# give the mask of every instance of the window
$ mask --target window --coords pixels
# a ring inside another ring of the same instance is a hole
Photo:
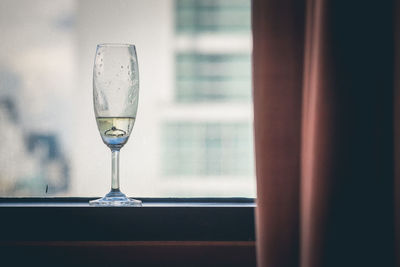
[[[241,32],[249,34],[251,28],[250,23],[250,1],[246,0],[205,0],[201,1],[193,0],[176,0],[176,26],[177,32],[187,33],[204,32]]]
[[[251,150],[247,149],[251,146],[251,134],[248,123],[203,123],[182,122],[178,123],[169,123],[164,126],[164,138],[163,142],[164,148],[164,159],[171,159],[164,161],[163,171],[167,175],[174,175],[193,176],[200,175],[204,177],[211,177],[214,179],[221,179],[225,176],[229,176],[229,178],[251,175],[252,171],[253,158]]]
[[[0,4],[0,32],[3,38],[0,44],[0,139],[0,197],[19,196],[36,196],[40,198],[1,198],[0,212],[6,220],[1,220],[0,228],[8,231],[0,238],[5,255],[1,261],[16,264],[29,258],[29,263],[63,262],[93,265],[93,259],[101,265],[132,260],[142,266],[150,263],[186,266],[191,256],[200,257],[196,262],[201,265],[214,264],[237,266],[255,266],[254,225],[253,201],[236,197],[255,196],[254,172],[253,167],[250,74],[250,1],[98,0],[59,0],[55,1],[3,0]],[[102,42],[124,42],[135,43],[138,51],[141,87],[138,116],[133,135],[121,152],[121,183],[123,191],[129,195],[156,197],[202,196],[207,198],[195,199],[169,198],[143,199],[147,207],[142,209],[87,208],[88,198],[42,198],[47,196],[78,197],[92,197],[102,195],[109,189],[110,175],[110,156],[97,131],[92,106],[92,69],[95,45]],[[189,5],[191,15],[202,19],[201,26],[193,24],[191,29],[178,30],[181,5]],[[242,16],[242,23],[229,19],[231,13]],[[229,200],[209,197],[236,196]],[[178,84],[184,78],[190,84]],[[27,258],[15,257],[22,252]],[[196,72],[199,68],[204,70],[200,75]],[[208,18],[207,13],[213,16],[213,22]],[[216,73],[206,72],[209,67]],[[245,3],[237,9],[238,3]]]
[[[110,154],[97,132],[92,103],[92,68],[96,44],[106,42],[124,42],[137,44],[140,75],[140,95],[138,115],[131,139],[121,151],[121,188],[128,195],[144,197],[255,197],[255,190],[252,136],[250,0],[191,1],[187,0],[156,0],[156,4],[150,1],[68,0],[50,1],[6,0],[0,2],[0,31],[3,37],[0,46],[0,120],[3,129],[0,134],[0,196],[65,196],[86,197],[102,195],[108,191],[110,180]]]
[[[251,78],[251,65],[250,54],[244,54],[206,53],[202,54],[196,53],[179,53],[176,57],[177,72],[176,83],[177,88],[176,97],[178,102],[197,102],[208,101],[212,102],[221,101],[249,101],[251,98],[251,89],[249,81]]]

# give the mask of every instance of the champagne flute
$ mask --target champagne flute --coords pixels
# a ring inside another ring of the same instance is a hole
[[[128,140],[135,122],[138,105],[139,81],[138,65],[135,46],[130,44],[97,44],[93,73],[93,94],[94,108],[98,129],[104,143],[111,149],[112,157],[111,191],[102,198],[96,200],[90,201],[90,205],[111,206],[141,206],[141,201],[129,198],[120,191],[119,180],[119,157],[120,149],[125,145]]]

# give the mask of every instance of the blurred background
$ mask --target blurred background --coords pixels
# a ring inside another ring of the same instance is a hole
[[[140,94],[137,118],[131,137],[121,152],[120,165],[121,190],[129,196],[146,197],[255,197],[255,186],[252,123],[251,48],[251,0],[36,0],[0,0],[0,7],[0,160],[0,197],[13,196],[101,196],[109,191],[111,179],[110,150],[102,143],[95,121],[92,98],[92,72],[95,50],[97,43],[134,43],[137,49],[140,77]]]

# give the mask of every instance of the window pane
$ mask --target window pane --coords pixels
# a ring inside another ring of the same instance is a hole
[[[250,80],[251,78],[251,62],[249,54],[219,54],[211,53],[207,54],[187,53],[179,53],[176,57],[176,61],[177,67],[176,71],[177,77],[177,100],[182,102],[217,101],[249,101],[251,96]]]
[[[250,33],[250,1],[246,0],[204,0],[200,1],[196,0],[178,0],[176,3],[176,30],[179,32],[189,32],[193,33],[204,32],[239,32]]]
[[[163,146],[163,171],[166,176],[203,176],[205,179],[208,176],[231,176],[233,177],[248,176],[253,174],[253,154],[250,148],[252,144],[250,127],[249,123],[208,123],[177,122],[165,124],[163,128],[164,135]]]
[[[0,4],[0,31],[3,37],[0,43],[0,154],[0,196],[101,196],[108,192],[111,180],[111,154],[100,138],[94,116],[92,97],[92,77],[95,48],[98,43],[134,43],[137,49],[140,75],[140,92],[138,113],[131,137],[121,151],[120,166],[121,190],[130,196],[144,197],[205,196],[255,196],[255,190],[252,127],[250,0],[192,0],[55,0],[2,0]]]

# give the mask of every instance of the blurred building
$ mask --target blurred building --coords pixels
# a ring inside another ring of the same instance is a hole
[[[251,98],[250,1],[244,0],[227,1],[223,0],[211,1],[177,0],[174,7],[175,15],[175,81],[170,108],[166,110],[162,128],[163,139],[162,144],[162,172],[164,176],[172,179],[176,178],[195,179],[200,183],[208,179],[221,180],[220,188],[239,180],[245,180],[250,181],[253,176],[252,125],[249,109]]]
[[[0,148],[0,196],[44,196],[48,194],[54,194],[67,191],[70,182],[69,177],[69,166],[67,161],[60,148],[57,135],[49,133],[35,133],[26,129],[22,124],[19,114],[23,113],[23,110],[18,110],[16,104],[20,82],[18,76],[12,73],[0,70],[0,77],[2,82],[0,85],[0,123],[1,127],[0,136],[1,143]]]

